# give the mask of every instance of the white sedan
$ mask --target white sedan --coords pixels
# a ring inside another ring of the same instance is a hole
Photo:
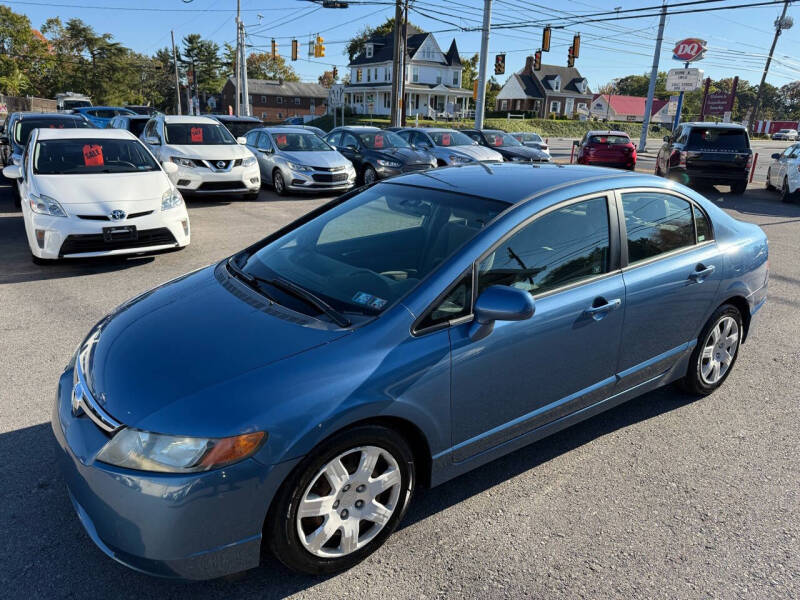
[[[781,153],[772,154],[772,161],[768,168],[766,185],[768,190],[776,189],[781,192],[781,198],[783,202],[797,201],[800,197],[800,143],[789,146]]]
[[[183,247],[190,243],[189,217],[182,197],[168,175],[177,172],[176,164],[159,165],[145,145],[129,132],[119,129],[35,129],[30,136],[20,165],[9,165],[3,171],[5,177],[19,180],[23,217],[33,262],[40,264],[63,258],[90,257],[150,252]]]

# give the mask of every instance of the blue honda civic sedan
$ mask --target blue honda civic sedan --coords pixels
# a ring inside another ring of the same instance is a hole
[[[60,378],[52,423],[70,496],[88,536],[111,558],[146,573],[192,579],[211,578],[257,566],[265,549],[294,570],[323,575],[348,568],[375,551],[398,525],[419,486],[433,486],[653,389],[676,381],[696,396],[712,393],[730,374],[755,314],[765,301],[768,276],[768,241],[758,226],[737,221],[691,189],[657,177],[584,166],[476,164],[402,176],[342,196],[223,261],[178,278],[123,304],[91,330]]]

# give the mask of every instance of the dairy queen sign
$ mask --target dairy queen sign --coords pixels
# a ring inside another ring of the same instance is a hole
[[[691,62],[702,59],[706,50],[707,41],[697,38],[687,38],[677,42],[673,50],[673,59],[685,62]]]

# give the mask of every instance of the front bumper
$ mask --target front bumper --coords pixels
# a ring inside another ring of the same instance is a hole
[[[171,177],[176,183],[176,187],[184,194],[206,195],[256,193],[260,190],[261,184],[260,171],[257,163],[248,167],[238,166],[233,167],[226,171],[213,171],[205,167],[198,166],[193,168],[179,167],[178,173]]]
[[[38,214],[26,209],[26,232],[30,249],[34,256],[44,259],[95,257],[151,252],[186,246],[190,243],[191,231],[188,214],[184,205],[163,211],[156,209],[149,215],[114,222],[108,221],[82,219],[76,215],[85,213],[92,214],[94,207],[89,206],[86,211],[78,207],[82,205],[66,205],[65,210],[69,213],[69,217],[56,217]],[[104,244],[86,243],[89,239],[102,236],[104,227],[134,225],[139,232],[168,231],[170,235],[154,235],[150,243],[144,234],[140,240],[127,244],[123,243]],[[43,232],[44,237],[42,246],[37,237],[37,230]],[[92,236],[87,238],[81,236]]]
[[[356,175],[355,170],[329,171],[316,170],[304,171],[296,171],[286,167],[281,169],[284,178],[286,189],[290,191],[299,192],[306,191],[310,192],[327,191],[345,191],[355,186],[356,181]],[[340,179],[341,174],[346,177]]]
[[[57,457],[72,501],[81,522],[92,540],[106,555],[131,568],[152,575],[185,579],[210,579],[259,566],[262,530],[268,507],[277,488],[300,459],[269,466],[249,459],[222,469],[187,475],[152,473],[120,468],[97,462],[93,459],[109,439],[87,416],[73,417],[70,406],[72,370],[68,369],[60,378],[51,424],[57,444]]]

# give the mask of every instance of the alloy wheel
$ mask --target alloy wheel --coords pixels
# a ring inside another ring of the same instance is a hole
[[[296,525],[299,539],[306,550],[318,557],[333,558],[346,556],[365,546],[378,535],[398,508],[402,484],[401,472],[396,458],[385,449],[375,446],[362,446],[345,451],[326,463],[313,479],[304,492],[297,509]]]
[[[364,183],[367,185],[374,183],[376,177],[376,173],[372,168],[368,167],[364,173]]]
[[[280,172],[276,171],[273,177],[273,185],[275,192],[279,195],[283,193],[284,189],[284,181],[282,176]]]
[[[713,327],[706,338],[700,359],[699,369],[701,378],[706,385],[714,385],[723,378],[733,363],[739,344],[739,326],[735,319],[730,316],[724,316]]]

